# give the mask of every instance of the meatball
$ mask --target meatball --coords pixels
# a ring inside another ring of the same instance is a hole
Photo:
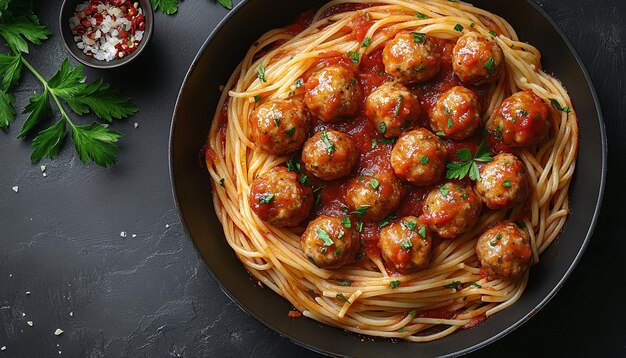
[[[439,181],[442,177],[446,168],[446,148],[441,139],[426,129],[418,129],[406,133],[402,135],[394,146],[391,153],[391,165],[396,175],[414,185],[421,186],[433,184]]]
[[[419,222],[418,218],[414,216],[407,216],[381,229],[380,234],[379,245],[386,267],[394,271],[401,273],[409,273],[426,268],[430,265],[432,241],[431,235],[425,224]]]
[[[501,104],[491,115],[486,124],[486,129],[489,136],[489,143],[493,146],[499,149],[518,148],[526,148],[542,142],[547,138],[549,129],[549,123],[548,121],[550,112],[549,108],[539,96],[529,89],[524,91],[518,92],[507,98]]]
[[[293,100],[284,100],[280,99],[267,102],[259,106],[252,114],[250,118],[250,126],[252,139],[259,149],[275,155],[283,155],[298,150],[303,144],[307,137],[310,126],[310,116],[308,110],[301,101]]]
[[[476,184],[476,191],[488,208],[494,210],[507,209],[525,201],[530,192],[530,188],[529,177],[524,163],[514,155],[506,153],[502,153],[494,157],[492,161],[484,165],[480,170],[480,177]]]
[[[348,175],[352,170],[358,158],[358,153],[355,144],[349,136],[341,132],[333,130],[327,131],[323,130],[316,133],[305,142],[302,153],[302,160],[307,170],[317,177],[323,180],[334,180]]]
[[[418,122],[421,111],[419,100],[404,86],[398,83],[389,82],[380,86],[367,97],[365,105],[366,116],[374,122],[376,128],[387,138],[397,137],[405,130],[415,127]]]
[[[472,229],[479,219],[482,203],[474,191],[471,186],[464,187],[451,181],[432,190],[425,199],[422,218],[425,223],[442,238],[454,238]]]
[[[500,76],[504,69],[504,55],[502,50],[495,40],[475,32],[469,32],[459,38],[453,50],[452,60],[453,64],[453,71],[461,81],[468,84],[477,85],[492,83]]]
[[[360,244],[359,234],[356,229],[356,225],[350,225],[350,228],[344,226],[340,218],[321,215],[310,222],[306,230],[302,235],[300,240],[303,254],[316,265],[321,268],[337,268],[341,266],[355,262]]]
[[[532,253],[532,249],[529,235],[512,222],[506,221],[498,224],[485,231],[478,240],[476,246],[476,252],[481,264],[483,268],[489,276],[509,280],[516,280],[520,278],[530,265]]]
[[[298,182],[298,178],[296,173],[287,171],[285,167],[279,167],[256,178],[251,185],[249,197],[249,202],[252,209],[260,219],[274,226],[281,227],[292,227],[296,226],[309,216],[313,206],[314,196],[311,188]]]
[[[387,42],[383,51],[383,62],[387,73],[391,75],[399,82],[407,84],[418,82],[424,82],[432,78],[439,73],[441,66],[441,56],[439,48],[431,38],[422,33],[412,32],[400,32],[392,39]]]
[[[355,115],[362,100],[362,92],[354,70],[340,65],[334,65],[325,68],[317,72],[310,77],[305,84],[305,103],[313,115],[326,122],[331,122],[336,120],[341,117]]]
[[[348,182],[346,197],[348,207],[358,216],[371,221],[378,221],[383,219],[393,212],[399,206],[402,192],[401,184],[393,174],[387,173],[379,173],[374,176],[359,176],[352,179]]]
[[[473,91],[461,86],[455,86],[442,94],[433,107],[429,117],[431,128],[436,132],[443,132],[446,137],[455,140],[462,140],[470,136],[475,133],[481,123],[481,110],[478,97]]]

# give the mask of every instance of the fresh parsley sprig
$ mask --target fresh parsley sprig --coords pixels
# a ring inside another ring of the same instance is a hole
[[[462,179],[469,174],[470,180],[478,180],[480,176],[476,162],[490,162],[492,158],[491,154],[484,140],[480,144],[474,158],[468,148],[464,148],[456,152],[456,156],[460,159],[460,162],[451,162],[447,164],[447,169],[446,178],[451,179]]]
[[[11,122],[15,120],[15,99],[12,91],[18,83],[24,67],[41,82],[43,89],[32,96],[22,113],[29,114],[17,138],[26,139],[37,125],[54,116],[52,101],[60,114],[60,119],[54,124],[38,133],[33,140],[31,162],[35,163],[46,157],[53,159],[57,156],[61,149],[69,126],[72,140],[82,162],[86,163],[90,161],[102,166],[114,164],[119,150],[116,143],[123,134],[109,129],[107,124],[95,122],[85,125],[79,125],[68,115],[65,105],[78,115],[93,113],[99,118],[110,123],[114,119],[126,118],[137,112],[137,108],[128,97],[123,96],[101,80],[88,84],[82,70],[82,66],[72,67],[66,58],[56,74],[47,80],[25,59],[24,54],[29,52],[29,42],[38,45],[50,35],[48,29],[39,23],[31,8],[17,2],[9,1],[0,6],[0,36],[4,39],[11,50],[12,54],[0,54],[0,76],[2,80],[0,90],[0,128],[6,130]]]

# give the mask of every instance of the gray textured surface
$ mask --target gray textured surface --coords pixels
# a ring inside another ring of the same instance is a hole
[[[68,142],[58,160],[44,162],[48,176],[44,178],[38,166],[29,165],[30,144],[14,139],[24,119],[21,115],[7,134],[0,134],[0,347],[6,346],[0,357],[33,357],[60,356],[80,357],[259,356],[315,356],[270,331],[240,310],[220,290],[207,273],[190,240],[185,237],[174,208],[168,175],[167,146],[171,113],[185,72],[203,41],[226,11],[209,0],[184,1],[177,16],[158,15],[152,44],[137,62],[126,68],[110,72],[86,71],[90,79],[103,77],[131,94],[141,110],[134,118],[114,124],[112,128],[127,133],[122,140],[119,165],[108,169],[81,164]],[[626,180],[620,156],[626,154],[624,122],[618,116],[626,111],[625,86],[626,3],[620,0],[572,1],[537,1],[567,33],[591,73],[603,107],[610,143],[609,178],[604,208],[595,234],[578,268],[554,300],[520,329],[477,353],[485,355],[523,355],[531,347],[543,355],[577,353],[626,356],[626,308],[621,299],[626,251],[623,235],[611,223],[619,222],[623,195],[620,185]],[[36,12],[56,35],[34,50],[27,58],[48,78],[66,55],[56,26],[60,0],[51,4],[39,0]],[[39,87],[32,76],[25,77],[19,89],[17,108],[25,106],[26,94]],[[600,289],[608,299],[598,303]],[[53,334],[58,327],[66,332],[58,337]],[[18,184],[19,193],[11,191]]]

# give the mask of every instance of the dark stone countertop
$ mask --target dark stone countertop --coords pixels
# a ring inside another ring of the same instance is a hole
[[[206,270],[191,241],[184,235],[171,195],[167,160],[169,127],[176,97],[187,69],[204,40],[227,11],[210,0],[184,1],[177,16],[157,15],[153,42],[139,60],[130,66],[115,71],[85,71],[91,80],[102,77],[132,96],[141,110],[133,119],[113,123],[112,128],[124,132],[118,164],[108,169],[81,164],[68,140],[60,156],[54,161],[44,160],[48,177],[43,177],[38,166],[29,165],[30,143],[15,139],[25,117],[20,115],[7,134],[0,134],[0,348],[0,357],[77,357],[195,357],[199,356],[240,357],[311,357],[316,355],[285,340],[243,312],[221,292]],[[605,201],[595,234],[580,264],[557,296],[524,326],[473,355],[502,356],[525,356],[531,351],[542,356],[625,356],[626,350],[626,306],[623,302],[626,242],[619,226],[622,217],[623,185],[626,179],[622,156],[626,154],[626,128],[620,114],[626,113],[625,81],[626,2],[619,0],[535,0],[548,12],[570,38],[590,72],[602,105],[609,138],[609,175]],[[59,36],[57,18],[61,1],[37,1],[36,10],[42,20],[55,34],[41,46],[33,47],[27,58],[48,78],[67,55]],[[27,94],[40,87],[34,78],[27,74],[18,89],[18,109],[25,107]],[[53,335],[57,327],[66,332],[60,336]],[[11,189],[19,185],[18,194]]]

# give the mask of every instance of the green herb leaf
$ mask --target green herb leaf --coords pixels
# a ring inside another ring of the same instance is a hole
[[[441,137],[445,137],[445,133],[440,131],[438,132],[436,132],[435,135]]]
[[[354,51],[349,51],[347,54],[348,58],[350,58],[353,63],[359,63],[360,57],[359,53]]]
[[[21,54],[16,55],[4,54],[0,54],[0,75],[2,78],[2,90],[6,92],[10,91],[19,81],[21,75],[22,65],[21,58]]]
[[[425,165],[429,163],[429,157],[427,156],[422,156],[422,157],[420,161],[421,164]]]
[[[550,100],[553,106],[560,111],[567,113],[570,113],[571,111],[570,107],[568,106],[563,107],[558,100],[554,98],[550,98]]]
[[[409,312],[409,316],[414,317],[415,317],[417,313],[416,310],[413,310]]]
[[[346,302],[350,303],[349,299],[344,296],[343,294],[339,293],[335,296],[338,298]]]
[[[26,136],[33,127],[42,120],[47,118],[52,115],[52,108],[50,104],[48,90],[46,88],[43,93],[35,95],[29,99],[29,104],[25,108],[23,114],[30,113],[28,117],[23,126],[18,138],[25,138]]]
[[[5,91],[0,91],[0,129],[4,129],[8,128],[9,124],[15,119],[15,108],[14,110],[15,99],[13,95],[3,92]]]
[[[367,210],[371,207],[368,205],[364,205],[355,210],[350,213],[360,218],[364,216],[367,212]]]
[[[461,160],[464,161],[468,161],[472,160],[472,155],[469,149],[465,148],[464,148],[462,149],[461,149],[456,152],[456,156]]]
[[[472,159],[470,150],[466,148],[460,150],[456,153],[461,162],[452,162],[447,164],[447,169],[446,178],[451,179],[462,179],[469,174],[471,180],[477,180],[481,177],[476,163],[477,161],[484,162],[488,162],[493,159],[484,139],[479,146],[475,156]]]
[[[299,183],[300,183],[304,185],[308,185],[309,183],[308,176],[304,174],[301,174],[299,180],[298,179]]]
[[[319,267],[313,257],[309,255],[307,255],[307,259],[313,264],[318,267]]]
[[[293,127],[289,129],[284,131],[285,134],[291,137],[295,132],[296,128],[294,127]]]
[[[81,85],[76,93],[70,96],[59,95],[70,107],[75,112],[80,115],[93,112],[97,117],[111,123],[113,119],[121,119],[126,118],[136,113],[138,109],[128,97],[122,95],[116,90],[112,89],[108,83],[104,83],[101,79],[88,85]]]
[[[489,149],[485,141],[483,140],[480,144],[474,157],[475,162],[476,161],[485,162],[489,162],[493,160]]]
[[[495,72],[495,62],[492,56],[483,64],[483,68],[487,70],[488,74],[491,75]]]
[[[406,332],[406,328],[404,327],[402,327],[398,329],[397,332],[402,333]]]
[[[379,224],[379,228],[383,228],[383,227],[387,226],[398,217],[396,214],[390,214],[390,215],[383,219],[383,221]]]
[[[18,14],[11,14],[7,12],[2,13],[2,21],[0,24],[0,34],[5,40],[10,48],[16,53],[21,52],[28,53],[29,51],[27,40],[37,45],[41,44],[41,41],[46,40],[51,34],[46,27],[39,24],[38,18],[34,15],[30,9],[24,8],[15,9]]]
[[[366,37],[363,41],[361,45],[361,47],[367,47],[371,45],[371,39],[370,37]]]
[[[300,88],[304,86],[304,80],[302,78],[298,78],[295,82],[295,86],[296,88]]]
[[[289,172],[293,172],[300,173],[301,171],[301,165],[298,161],[298,157],[296,153],[293,153],[291,157],[286,163]]]
[[[494,31],[489,31],[489,33],[492,37],[496,37],[498,36],[496,32]]]
[[[384,122],[381,122],[379,125],[379,132],[384,135],[385,134],[387,130],[386,125]]]
[[[225,179],[223,178],[221,178],[219,182],[219,185],[224,188],[225,186]]]
[[[426,35],[423,33],[415,32],[410,33],[413,35],[413,41],[416,43],[426,43],[427,39]]]
[[[116,155],[120,148],[115,144],[122,135],[121,133],[114,131],[108,129],[108,125],[94,122],[90,124],[81,126],[77,125],[71,126],[71,135],[77,151],[82,162],[86,163],[90,160],[101,166],[111,165],[116,163]]]
[[[509,188],[512,186],[511,181],[507,179],[507,181],[506,179],[503,183],[503,186]]]
[[[261,82],[267,82],[265,75],[265,67],[262,65],[260,65],[258,69],[258,78],[259,78]]]
[[[445,184],[441,186],[440,185],[439,190],[442,196],[446,197],[448,194],[450,190],[450,189],[447,184]]]
[[[408,239],[400,245],[400,248],[403,249],[411,249],[413,246],[411,239]]]
[[[342,286],[351,286],[352,282],[349,280],[344,280],[340,281],[337,281],[337,285],[338,284]]]
[[[452,281],[452,282],[443,286],[445,288],[452,288],[456,289],[462,283],[458,281]]]
[[[225,8],[229,10],[231,10],[233,8],[233,4],[232,0],[217,0],[217,2]]]
[[[425,225],[421,227],[418,231],[418,232],[422,238],[426,239],[427,232],[426,231],[426,227]]]
[[[323,242],[324,246],[330,246],[334,244],[334,242],[326,231],[322,229],[317,229],[316,232],[317,237],[319,237]]]
[[[483,287],[475,282],[472,282],[471,285],[476,288],[481,288]]]
[[[53,159],[57,156],[59,152],[65,137],[65,120],[61,119],[57,123],[42,131],[35,137],[32,143],[34,150],[31,156],[31,162],[34,164],[40,161],[42,158],[46,157]]]
[[[458,32],[462,32],[464,28],[463,27],[462,25],[458,24],[457,23],[454,27],[454,30]]]
[[[400,286],[401,282],[400,280],[394,280],[390,281],[390,286],[393,290],[394,289]]]
[[[255,103],[257,103],[263,98],[259,95],[256,95],[252,98],[254,98]]]
[[[394,114],[396,117],[399,116],[400,113],[403,100],[403,96],[402,95],[398,95],[398,99],[394,109]]]
[[[335,153],[335,145],[328,139],[327,132],[324,130],[321,131],[321,136],[322,140],[326,146],[327,148],[327,152],[330,156],[334,151]]]
[[[372,139],[371,142],[371,147],[372,149],[376,148],[378,143],[377,140],[378,139]]]
[[[447,168],[446,179],[462,179],[467,175],[469,171],[471,166],[471,162],[451,162],[447,164]]]
[[[479,179],[480,179],[480,174],[479,170],[475,161],[471,161],[473,162],[470,162],[470,166],[469,175],[470,179],[475,181]]]
[[[260,205],[261,204],[268,204],[272,202],[274,198],[275,194],[262,194],[259,200]]]
[[[362,222],[358,222],[357,225],[357,230],[359,233],[363,231],[363,227],[364,223]]]
[[[376,179],[374,178],[370,180],[370,185],[373,189],[377,189],[380,185],[379,181]]]
[[[179,0],[151,0],[152,6],[155,11],[159,10],[165,14],[170,15],[175,14],[178,10],[179,4]]]
[[[342,225],[347,228],[351,228],[352,226],[350,218],[346,216],[341,218]]]
[[[427,19],[430,18],[426,15],[420,12],[416,12],[416,17],[420,19]]]
[[[403,220],[402,222],[402,226],[406,227],[409,230],[414,231],[417,226],[417,222],[414,220]]]

